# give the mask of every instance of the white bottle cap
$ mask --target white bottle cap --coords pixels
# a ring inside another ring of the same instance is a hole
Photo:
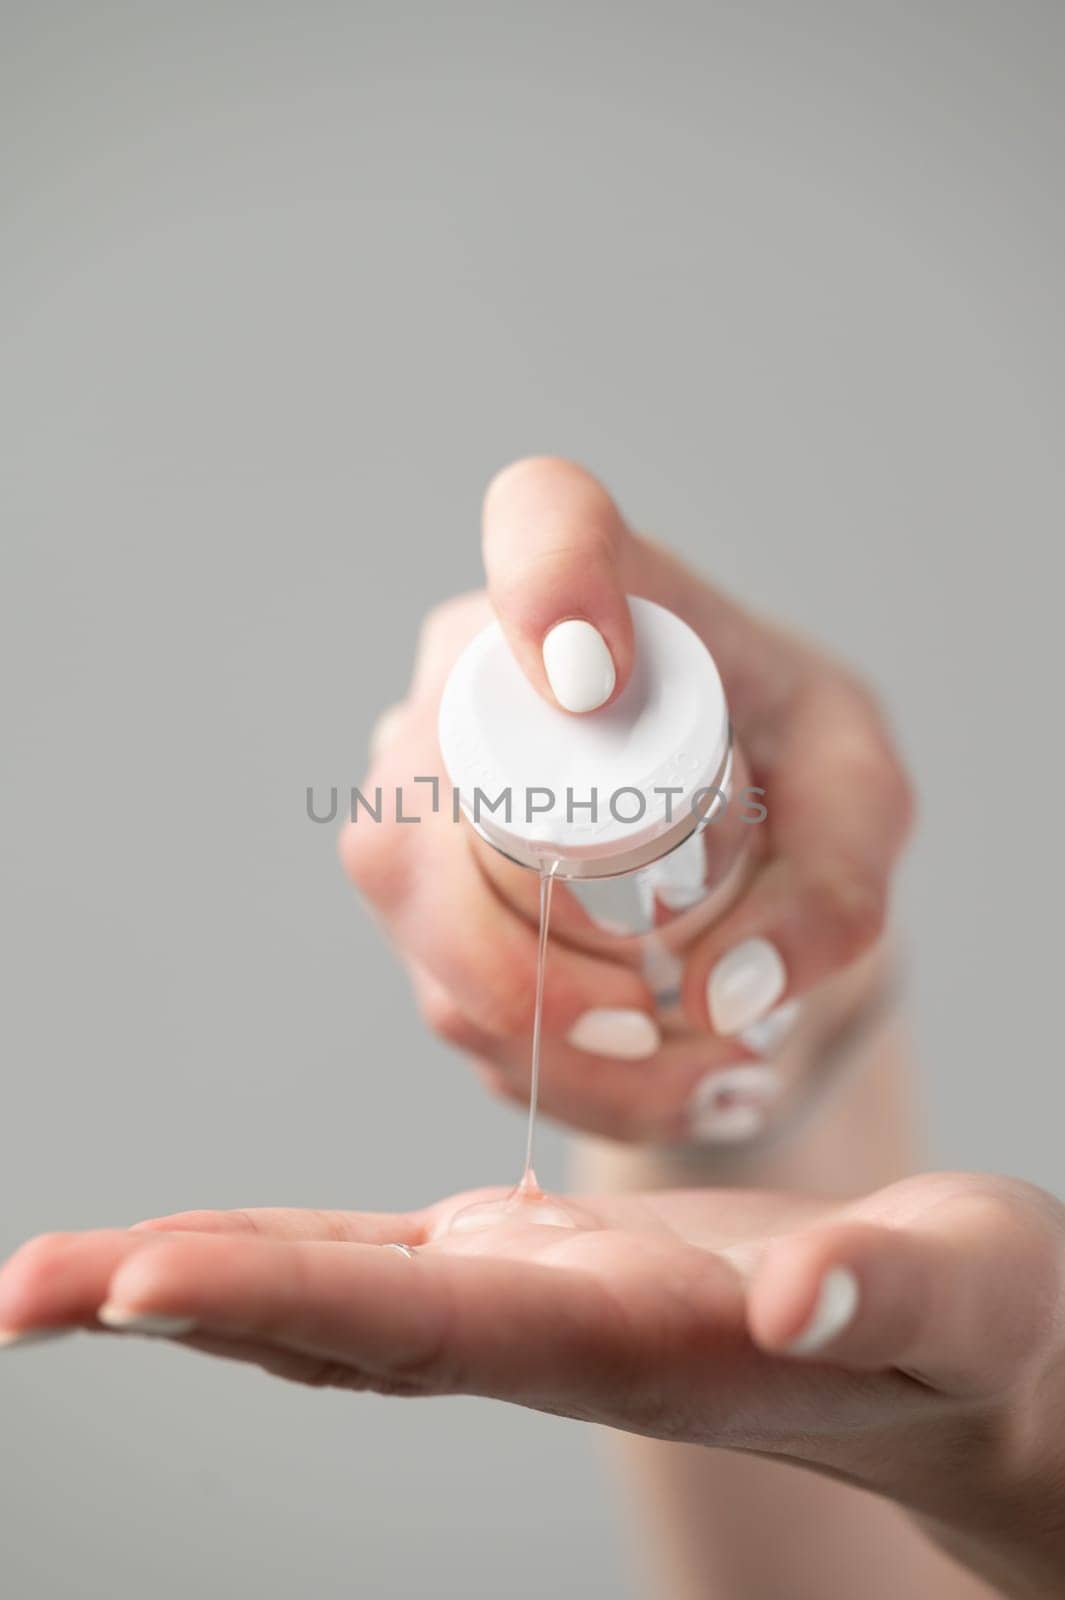
[[[730,741],[727,705],[715,662],[697,635],[673,613],[645,599],[629,599],[636,643],[634,669],[624,691],[606,708],[579,717],[552,706],[528,682],[511,653],[498,622],[488,626],[465,648],[448,677],[440,708],[438,729],[443,761],[466,816],[479,833],[510,858],[535,869],[556,861],[558,877],[591,878],[629,872],[660,857],[690,836],[728,788]]]

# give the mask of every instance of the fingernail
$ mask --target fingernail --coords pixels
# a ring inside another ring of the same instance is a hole
[[[581,713],[595,710],[610,698],[616,681],[614,664],[605,640],[593,624],[581,619],[569,619],[556,624],[543,640],[542,653],[545,670],[552,692],[560,705],[569,712]]]
[[[776,1070],[767,1065],[746,1064],[709,1073],[697,1083],[689,1101],[688,1112],[690,1137],[701,1142],[716,1143],[737,1143],[752,1138],[764,1129],[769,1107],[782,1086]]]
[[[787,1346],[788,1353],[803,1355],[818,1351],[835,1339],[852,1321],[859,1302],[859,1286],[854,1274],[848,1267],[838,1266],[829,1270],[823,1278],[814,1309],[805,1327]]]
[[[195,1326],[194,1319],[182,1317],[133,1311],[116,1305],[104,1304],[97,1312],[98,1321],[117,1331],[136,1333],[159,1337],[176,1337],[192,1331]]]
[[[762,938],[752,938],[735,947],[720,959],[712,970],[708,982],[708,1005],[712,1027],[719,1036],[734,1036],[762,1019],[774,1006],[786,987],[787,975],[781,956],[774,945]]]
[[[41,1327],[21,1330],[0,1329],[0,1349],[46,1342],[61,1338],[75,1330],[65,1327]]]
[[[739,1036],[742,1043],[755,1054],[764,1057],[772,1056],[779,1050],[797,1023],[802,1004],[795,998],[774,1008],[762,1019],[743,1030]]]
[[[658,1028],[652,1017],[640,1010],[621,1008],[597,1008],[584,1013],[568,1032],[568,1042],[580,1050],[600,1055],[630,1060],[644,1059],[654,1054],[660,1046],[660,1036]]]

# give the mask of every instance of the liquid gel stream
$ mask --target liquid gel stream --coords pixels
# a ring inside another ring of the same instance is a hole
[[[477,1231],[498,1226],[534,1224],[573,1229],[598,1227],[596,1221],[568,1201],[546,1194],[539,1185],[533,1165],[539,1091],[543,1002],[552,891],[559,861],[551,860],[540,864],[539,929],[530,1076],[529,1107],[523,1172],[518,1184],[505,1197],[475,1203],[456,1212],[449,1221],[449,1232]]]

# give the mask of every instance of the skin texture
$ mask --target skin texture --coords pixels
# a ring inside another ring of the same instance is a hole
[[[514,1223],[479,1233],[449,1234],[450,1217],[479,1196],[458,1196],[412,1215],[270,1211],[184,1214],[121,1231],[45,1237],[28,1243],[0,1272],[0,1339],[52,1329],[176,1328],[175,1342],[307,1384],[406,1395],[470,1392],[610,1425],[655,1541],[651,1590],[678,1600],[760,1600],[798,1591],[829,1600],[933,1593],[940,1600],[1060,1595],[1065,1589],[1065,1458],[1053,1420],[1063,1404],[1062,1209],[1048,1196],[1014,1181],[945,1173],[897,1181],[911,1164],[905,1040],[890,1020],[862,1050],[863,1061],[790,1141],[715,1154],[643,1143],[682,1134],[687,1100],[700,1077],[752,1057],[743,1045],[710,1032],[706,978],[722,955],[747,938],[768,938],[784,956],[789,996],[804,995],[803,1019],[776,1065],[813,1081],[831,1039],[876,991],[885,962],[881,941],[892,870],[911,821],[909,789],[874,699],[853,675],[807,643],[746,612],[629,530],[600,484],[570,463],[536,459],[502,472],[485,497],[485,559],[490,593],[459,598],[427,619],[409,698],[381,718],[367,786],[405,784],[407,814],[428,797],[411,775],[440,771],[434,724],[442,684],[459,650],[495,610],[530,681],[550,698],[541,652],[543,637],[563,617],[588,619],[608,642],[621,691],[633,664],[625,593],[642,594],[676,610],[705,638],[720,665],[739,738],[770,809],[754,874],[740,900],[690,949],[684,984],[688,1037],[667,1037],[652,1060],[597,1059],[566,1044],[567,1028],[593,1007],[652,1009],[639,973],[556,939],[549,961],[541,1100],[548,1113],[609,1141],[583,1148],[582,1231]],[[341,858],[393,937],[429,1026],[470,1056],[490,1088],[520,1102],[526,1091],[536,932],[490,881],[443,808],[416,827],[347,828]],[[859,1286],[855,1316],[824,1349],[799,1357],[790,1347],[808,1324],[827,1274],[844,1267]]]
[[[402,783],[411,772],[438,771],[434,721],[442,684],[459,649],[495,612],[530,682],[550,699],[539,647],[560,617],[582,616],[597,626],[612,652],[620,694],[632,667],[631,639],[620,593],[644,594],[682,615],[709,645],[722,673],[739,743],[767,800],[770,824],[760,831],[758,870],[742,899],[690,950],[683,990],[689,1037],[667,1037],[651,1062],[588,1057],[564,1039],[576,1018],[594,1005],[650,1009],[650,996],[636,973],[554,940],[548,970],[540,1105],[570,1125],[616,1142],[586,1145],[580,1167],[593,1185],[618,1193],[724,1181],[832,1194],[843,1203],[910,1170],[913,1154],[906,1081],[909,1047],[897,1031],[866,1046],[862,1074],[824,1104],[815,1123],[781,1146],[686,1155],[653,1143],[683,1136],[688,1098],[704,1074],[750,1059],[750,1051],[709,1031],[706,982],[718,959],[747,937],[769,938],[785,956],[790,996],[805,995],[801,1022],[774,1065],[793,1084],[822,1070],[826,1042],[874,993],[885,962],[881,945],[893,866],[912,821],[911,792],[874,698],[851,672],[808,643],[745,610],[685,569],[669,552],[632,533],[602,486],[572,463],[534,458],[508,468],[490,484],[483,511],[487,592],[452,601],[427,618],[409,698],[380,723],[368,782]],[[627,1473],[654,1533],[652,1590],[681,1596],[776,1595],[792,1588],[796,1574],[825,1600],[884,1584],[883,1594],[934,1593],[946,1600],[989,1592],[937,1552],[887,1504],[761,1456],[747,1458],[737,1473],[735,1455],[630,1436],[624,1452]],[[522,1104],[526,1091],[534,938],[519,914],[521,888],[488,862],[494,893],[454,830],[425,817],[421,828],[345,830],[340,853],[353,880],[373,904],[408,968],[426,1024],[473,1059],[487,1087]]]
[[[646,596],[674,610],[706,641],[721,670],[739,745],[764,796],[769,819],[754,830],[758,861],[743,896],[689,948],[682,982],[687,1033],[666,1039],[651,1060],[627,1061],[577,1050],[565,1037],[580,1015],[600,1007],[653,1011],[651,991],[636,969],[554,939],[545,992],[541,1100],[543,1111],[587,1132],[636,1141],[683,1135],[691,1091],[706,1073],[754,1058],[736,1038],[714,1038],[707,1008],[707,980],[718,959],[749,938],[767,939],[781,952],[789,980],[782,1000],[823,988],[875,948],[884,928],[893,867],[910,828],[913,800],[875,698],[849,670],[800,638],[748,612],[680,564],[669,552],[630,531],[603,486],[572,462],[535,458],[507,468],[489,486],[484,505],[484,556],[489,589],[445,603],[425,620],[408,698],[381,718],[363,791],[403,787],[405,812],[422,818],[418,825],[350,823],[340,836],[340,856],[352,880],[374,909],[411,974],[416,1000],[429,1028],[475,1060],[488,1088],[510,1099],[525,1098],[536,954],[535,924],[504,897],[468,846],[467,830],[454,827],[436,739],[437,710],[444,681],[461,648],[495,614],[533,686],[551,698],[541,654],[542,639],[561,618],[583,617],[599,629],[614,656],[619,693],[632,669],[632,636],[624,595]],[[440,774],[443,803],[433,815],[429,790],[414,774]],[[515,900],[531,886],[516,868]]]
[[[0,1326],[9,1331],[99,1326],[97,1314],[188,1320],[184,1343],[310,1385],[413,1395],[472,1392],[657,1438],[779,1457],[871,1489],[917,1512],[956,1555],[1018,1596],[1058,1594],[1065,1569],[1059,1493],[1064,1465],[1053,1416],[1064,1401],[1061,1207],[1022,1182],[936,1173],[842,1204],[764,1191],[696,1190],[579,1199],[591,1226],[575,1230],[516,1222],[474,1233],[448,1233],[451,1215],[485,1193],[454,1197],[424,1211],[398,1216],[273,1210],[186,1213],[128,1230],[42,1237],[21,1248],[0,1273]],[[861,1299],[852,1322],[821,1353],[797,1358],[787,1350],[808,1321],[826,1271],[843,1264],[858,1278]],[[382,1246],[407,1244],[414,1257]]]

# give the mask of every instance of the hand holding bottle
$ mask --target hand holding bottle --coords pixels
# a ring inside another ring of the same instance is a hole
[[[681,617],[710,648],[722,676],[737,736],[756,784],[765,790],[766,821],[758,830],[755,867],[740,898],[686,952],[679,990],[688,1034],[663,1031],[651,986],[640,970],[562,938],[552,948],[545,998],[541,1099],[544,1109],[575,1126],[623,1139],[656,1140],[734,1136],[725,1093],[739,1074],[748,1092],[770,1093],[773,1077],[758,1062],[775,1047],[793,1002],[853,965],[882,933],[894,864],[910,823],[909,788],[875,701],[853,674],[806,642],[747,612],[686,570],[671,554],[631,532],[598,482],[562,460],[529,460],[503,471],[486,495],[484,541],[488,591],[445,604],[425,624],[409,698],[381,719],[366,787],[410,787],[413,774],[440,773],[435,721],[443,685],[460,651],[495,612],[522,669],[540,696],[578,718],[591,717],[621,696],[633,670],[633,630],[627,595],[653,600]],[[536,949],[535,926],[496,891],[445,805],[434,815],[423,790],[421,825],[351,823],[342,836],[341,853],[350,874],[377,910],[411,972],[419,1003],[429,1025],[478,1061],[490,1086],[513,1098],[525,1097]]]

